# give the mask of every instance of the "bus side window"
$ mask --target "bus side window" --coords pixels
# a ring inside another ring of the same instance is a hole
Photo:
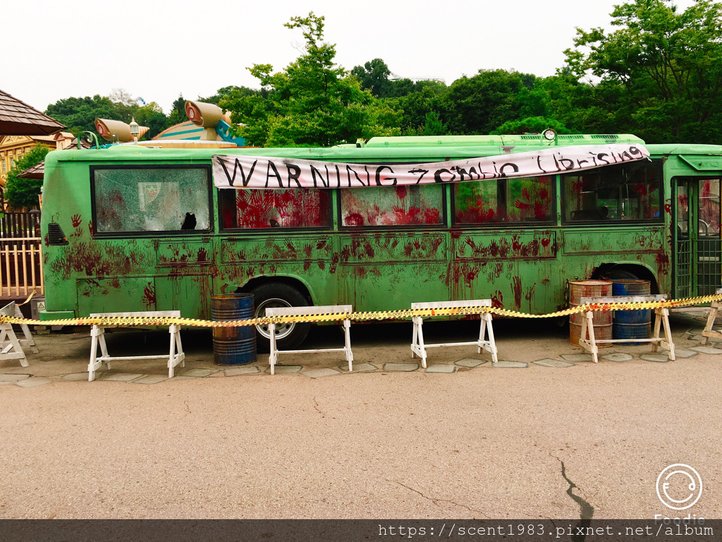
[[[561,175],[564,216],[564,222],[605,221],[615,222],[652,220],[657,221],[661,219],[661,208],[660,193],[662,173],[660,162],[641,162],[639,163],[607,167],[574,174]]]
[[[209,169],[205,167],[185,167],[152,166],[148,167],[92,167],[93,202],[96,231],[100,235],[130,232],[198,230],[208,231],[210,227],[209,181]]]
[[[443,225],[443,192],[441,187],[433,185],[415,186],[377,187],[346,189],[341,191],[341,214],[343,227],[362,227],[367,226],[374,227],[385,226],[389,227],[414,225],[419,226]]]
[[[243,229],[258,230],[274,228],[325,228],[331,226],[331,199],[329,190],[311,190],[296,189],[258,190],[245,189],[233,190],[220,190],[219,201],[221,225],[223,229]]]

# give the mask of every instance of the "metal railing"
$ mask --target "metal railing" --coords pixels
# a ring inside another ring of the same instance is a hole
[[[42,266],[42,245],[40,237],[11,237],[9,238],[0,238],[0,298],[10,299],[25,297],[34,292],[42,296],[44,289]]]

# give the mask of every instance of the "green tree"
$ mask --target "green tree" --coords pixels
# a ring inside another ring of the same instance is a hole
[[[95,131],[94,122],[96,118],[105,118],[130,122],[134,117],[139,124],[150,127],[146,139],[152,137],[169,126],[169,121],[158,104],[154,102],[138,104],[139,100],[131,98],[127,92],[122,90],[114,90],[110,97],[96,95],[92,97],[73,97],[62,99],[48,106],[46,113],[66,126],[68,130],[78,137],[85,131]]]
[[[554,129],[557,133],[569,133],[569,130],[560,122],[555,119],[539,116],[533,116],[515,120],[508,121],[504,123],[496,129],[490,132],[492,134],[522,134],[529,133],[538,134],[548,128]]]
[[[40,193],[42,185],[42,179],[27,179],[19,177],[22,172],[42,162],[49,151],[47,147],[37,145],[18,159],[8,173],[5,191],[5,198],[9,206],[16,209],[27,208],[38,208],[38,197]]]
[[[463,77],[453,82],[445,93],[442,116],[451,133],[462,134],[487,134],[507,120],[518,118],[522,113],[523,103],[520,97],[524,91],[531,92],[539,79],[534,75],[502,70],[482,70],[472,77]],[[527,107],[523,114],[541,114]]]
[[[351,74],[358,79],[363,89],[368,90],[377,98],[384,98],[391,95],[392,83],[389,78],[391,73],[387,65],[382,59],[377,58],[367,62],[362,66],[356,66],[351,70]]]
[[[168,125],[172,126],[186,121],[187,119],[185,112],[185,100],[181,94],[177,99],[173,101],[170,112],[168,116]]]
[[[628,125],[639,135],[649,142],[693,141],[698,142],[719,142],[722,137],[722,4],[708,0],[696,0],[693,5],[681,12],[668,0],[633,0],[615,7],[611,15],[615,30],[608,33],[599,27],[587,31],[578,28],[573,48],[566,51],[566,72],[581,80],[591,75],[600,81],[594,88],[592,108],[612,119],[620,126]]]
[[[257,64],[248,69],[259,81],[262,87],[260,93],[232,92],[220,102],[231,112],[235,123],[244,123],[239,131],[252,145],[271,146],[325,146],[342,142],[354,142],[357,138],[398,132],[390,122],[395,116],[389,107],[376,102],[372,94],[361,88],[359,81],[335,64],[335,46],[324,41],[324,17],[310,13],[305,17],[293,17],[285,26],[292,30],[301,30],[305,41],[305,51],[283,71],[274,73],[271,64]]]
[[[427,135],[441,135],[447,133],[448,129],[441,114],[444,110],[445,96],[449,89],[443,82],[432,80],[425,80],[414,82],[406,79],[392,81],[394,93],[403,89],[404,93],[398,92],[396,97],[385,99],[389,106],[397,110],[401,116],[400,127],[403,134],[408,135],[422,134]]]
[[[144,136],[145,140],[153,137],[170,126],[171,126],[169,119],[163,112],[160,106],[155,102],[151,102],[144,105],[131,107],[130,111],[131,119],[134,118],[139,125],[149,127],[149,132]]]
[[[92,97],[71,97],[59,100],[48,106],[46,113],[66,126],[69,131],[78,136],[85,131],[95,131],[94,121],[96,117],[105,118],[117,118],[120,113],[118,106],[107,97],[96,95]]]

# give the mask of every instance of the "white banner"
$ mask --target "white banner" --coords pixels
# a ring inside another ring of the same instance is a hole
[[[395,186],[440,183],[451,183],[521,177],[534,177],[579,171],[637,161],[649,158],[649,153],[644,146],[636,144],[611,144],[600,146],[584,146],[558,147],[535,151],[432,163],[400,164],[372,164],[318,161],[275,157],[220,155],[213,156],[213,173],[215,185],[219,188],[285,189],[290,188],[350,188],[380,186]]]

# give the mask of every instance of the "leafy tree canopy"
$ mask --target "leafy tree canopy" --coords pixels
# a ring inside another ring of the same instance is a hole
[[[106,118],[130,122],[133,117],[139,124],[150,128],[147,137],[152,137],[172,124],[169,121],[158,104],[154,102],[145,103],[138,99],[133,98],[125,91],[119,89],[112,92],[110,96],[74,97],[62,99],[48,106],[46,113],[66,126],[68,130],[78,137],[85,131],[95,131],[94,122],[96,118]]]
[[[529,133],[534,134],[538,134],[542,132],[546,129],[550,128],[559,133],[570,133],[566,126],[557,120],[540,116],[534,116],[516,120],[508,121],[504,123],[496,129],[490,132],[492,134],[524,134]]]
[[[251,144],[265,146],[325,146],[344,142],[352,142],[361,137],[397,133],[393,126],[397,125],[397,114],[387,105],[378,103],[370,92],[363,89],[356,78],[347,74],[344,69],[335,64],[336,47],[324,41],[325,18],[311,12],[305,17],[293,17],[284,25],[291,30],[301,30],[305,43],[305,51],[283,71],[274,73],[271,64],[257,64],[248,69],[261,85],[261,91],[256,93],[239,90],[231,91],[220,102],[232,112],[234,122],[245,124],[239,131]]]
[[[605,92],[597,98],[595,106],[605,110],[614,118],[616,124],[632,126],[646,141],[676,141],[719,142],[722,135],[722,4],[708,0],[699,0],[680,13],[670,0],[633,0],[615,7],[611,15],[615,30],[607,33],[601,28],[586,30],[578,29],[573,48],[566,51],[566,70],[579,79],[592,75],[607,85],[601,89],[607,92],[614,86],[620,88],[618,113],[603,101]]]
[[[27,208],[38,208],[38,195],[40,194],[42,183],[42,179],[26,179],[18,177],[22,172],[42,162],[49,151],[47,147],[41,145],[37,145],[18,159],[8,173],[5,191],[5,198],[9,206],[16,209]]]

